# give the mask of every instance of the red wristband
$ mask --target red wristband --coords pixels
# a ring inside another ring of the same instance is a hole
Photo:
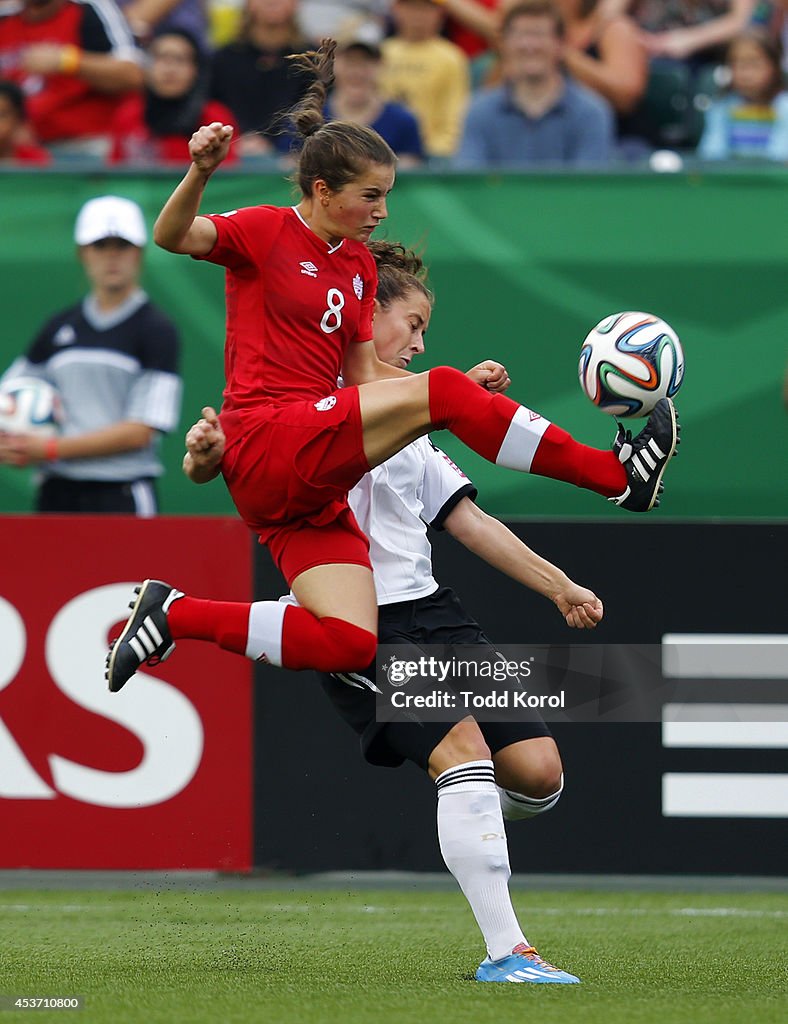
[[[55,436],[46,440],[44,450],[44,455],[45,461],[50,461],[48,462],[56,461],[58,457],[58,440]]]

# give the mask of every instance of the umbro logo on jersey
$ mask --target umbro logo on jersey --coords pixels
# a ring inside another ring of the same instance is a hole
[[[538,419],[542,419],[541,415],[529,409],[529,421],[532,422]]]
[[[318,267],[310,261],[304,261],[300,263],[301,274],[305,274],[311,277],[316,278],[318,274]]]
[[[360,275],[356,274],[353,279],[353,288],[356,296],[358,300],[361,300],[363,296],[363,281]]]
[[[54,346],[61,347],[72,344],[76,341],[76,332],[73,326],[69,324],[63,324],[58,330],[54,336],[52,342]]]
[[[327,411],[333,408],[336,404],[336,396],[332,395],[331,395],[313,404],[317,411]]]

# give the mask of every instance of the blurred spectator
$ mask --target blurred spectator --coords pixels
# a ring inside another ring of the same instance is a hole
[[[212,97],[232,109],[241,133],[239,147],[242,155],[258,155],[288,151],[291,142],[282,115],[299,101],[310,84],[311,77],[286,59],[288,55],[308,50],[312,45],[302,36],[297,19],[298,0],[246,0],[242,29],[238,40],[218,50],[213,56],[212,71]]]
[[[110,125],[112,144],[109,162],[138,164],[169,163],[188,164],[191,159],[188,149],[190,137],[201,125],[219,121],[225,124],[235,124],[234,114],[218,101],[208,99],[208,59],[194,38],[186,30],[164,29],[157,33],[148,47],[150,61],[146,71],[144,91],[128,97],[117,111]],[[238,160],[237,147],[232,147],[224,164],[230,165]]]
[[[157,453],[160,434],[178,426],[182,386],[178,371],[178,337],[173,323],[151,303],[138,284],[147,232],[141,209],[131,199],[103,195],[85,203],[76,220],[74,238],[91,290],[81,302],[52,316],[38,333],[27,352],[13,363],[2,378],[33,377],[44,379],[57,389],[62,400],[64,420],[61,436],[45,439],[35,435],[0,435],[0,463],[20,467],[36,464],[40,471],[36,510],[42,512],[126,513],[146,517],[158,511],[153,480],[164,471]]]
[[[42,165],[51,162],[51,153],[30,141],[25,108],[24,96],[20,87],[16,84],[8,81],[0,80],[0,163],[10,162]]]
[[[782,50],[779,40],[762,30],[751,29],[736,38],[729,47],[727,62],[730,72],[729,95],[713,103],[706,113],[704,131],[698,149],[698,155],[705,160],[719,160],[739,157],[788,161],[788,92],[784,91],[781,62]]]
[[[383,42],[383,73],[381,84],[384,95],[409,107],[418,119],[427,155],[431,157],[450,157],[456,152],[470,91],[469,60],[458,47],[440,35],[445,17],[444,6],[437,0],[395,0],[391,11],[397,33]]]
[[[448,38],[462,49],[465,54],[472,60],[486,53],[496,45],[500,18],[500,10],[503,5],[502,0],[444,0],[447,17],[445,32]]]
[[[557,7],[549,0],[523,0],[506,11],[501,28],[501,85],[477,94],[471,102],[456,165],[464,168],[517,167],[549,163],[575,167],[605,164],[612,159],[614,137],[612,108],[603,98],[575,82],[562,72],[563,21]]]
[[[771,23],[771,28],[780,40],[783,52],[782,66],[785,74],[788,75],[788,0],[775,0],[773,7]]]
[[[189,33],[197,42],[201,50],[208,50],[208,22],[206,6],[206,0],[117,0],[125,16],[135,37],[143,43],[148,42],[156,33],[166,29],[180,29]]]
[[[563,16],[566,28],[566,43],[564,51],[565,67],[572,77],[601,95],[610,102],[618,115],[626,115],[633,110],[644,95],[648,78],[648,57],[634,21],[626,15],[606,16],[597,0],[558,0],[557,4]]]
[[[113,0],[23,0],[11,12],[0,16],[0,74],[20,84],[27,98],[27,112],[36,137],[55,151],[105,155],[107,150],[106,126],[126,91],[142,87],[142,74],[137,51],[125,20]]]
[[[334,83],[326,108],[327,118],[358,122],[371,126],[382,136],[398,156],[400,168],[414,167],[423,161],[424,153],[417,120],[413,113],[402,105],[384,100],[379,89],[382,60],[380,47],[373,43],[355,40],[338,47],[334,67]]]
[[[317,39],[328,37],[336,39],[359,38],[369,42],[380,42],[385,32],[387,18],[390,8],[390,0],[301,0],[299,11],[300,22],[309,37]]]
[[[691,58],[700,63],[718,59],[722,48],[747,26],[755,10],[757,0],[603,0],[606,13],[629,11],[642,30],[641,38],[651,56],[683,61]]]

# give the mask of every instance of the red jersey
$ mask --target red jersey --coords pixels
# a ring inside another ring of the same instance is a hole
[[[226,267],[226,302],[227,308],[223,424],[229,414],[270,406],[282,406],[299,399],[321,399],[335,391],[347,345],[371,340],[377,273],[372,255],[363,243],[347,239],[332,247],[316,235],[293,208],[258,206],[211,216],[219,235],[215,247],[204,259]]]
[[[175,163],[187,165],[191,162],[188,146],[191,137],[176,135],[159,136],[153,135],[145,120],[145,97],[140,94],[133,94],[126,99],[117,111],[110,125],[112,144],[109,162],[114,164],[127,162],[140,164],[161,163]],[[196,127],[218,121],[224,124],[236,125],[236,118],[225,105],[210,99],[204,104]],[[226,167],[238,161],[237,147],[231,146],[228,155],[223,162]]]
[[[21,65],[21,56],[26,48],[35,44],[74,45],[84,51],[111,54],[119,59],[135,60],[136,49],[126,22],[113,0],[67,0],[54,14],[42,21],[28,21],[21,9],[0,17],[0,76],[18,83],[25,91],[27,115],[40,141],[51,142],[80,137],[100,136],[106,133],[108,121],[123,98],[123,94],[108,95],[95,90],[77,75],[39,75],[25,72]]]

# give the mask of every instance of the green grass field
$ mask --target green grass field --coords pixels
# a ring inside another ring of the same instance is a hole
[[[471,976],[484,952],[476,926],[459,892],[370,890],[294,891],[0,891],[0,995],[84,996],[83,1011],[34,1011],[36,1021],[113,1022],[182,1022],[190,1024],[270,1021],[279,1024],[424,1024],[529,1024],[781,1024],[788,1018],[785,938],[788,897],[774,894],[515,892],[515,901],[528,937],[545,957],[581,976],[582,986],[480,985]],[[1,1012],[0,1023],[30,1018],[31,1011]]]

